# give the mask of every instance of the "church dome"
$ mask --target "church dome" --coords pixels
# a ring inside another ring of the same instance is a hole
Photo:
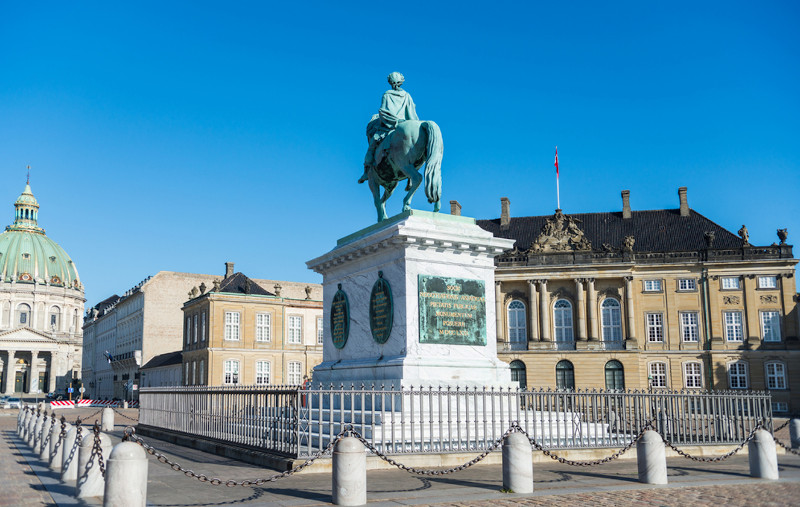
[[[45,231],[38,226],[38,216],[39,204],[27,183],[25,189],[15,203],[15,219],[13,224],[7,227],[4,233],[0,234],[0,282],[37,283],[81,289],[80,281],[77,270],[72,260],[63,248],[45,235]]]

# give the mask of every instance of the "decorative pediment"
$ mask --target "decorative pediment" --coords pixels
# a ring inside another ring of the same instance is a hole
[[[19,344],[19,346],[25,346],[25,344],[36,345],[40,346],[45,345],[58,345],[60,342],[48,335],[39,331],[28,328],[17,328],[0,333],[0,343],[12,344]],[[3,348],[14,348],[11,345],[7,346],[3,344]]]
[[[587,251],[591,250],[591,243],[585,236],[579,225],[581,221],[570,216],[562,214],[561,210],[556,210],[556,213],[551,217],[547,219],[540,234],[531,245],[529,252],[535,253],[550,252],[573,251]]]

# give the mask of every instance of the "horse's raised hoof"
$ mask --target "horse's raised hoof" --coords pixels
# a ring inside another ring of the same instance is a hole
[[[433,211],[435,212],[439,212],[441,207],[441,203],[440,201],[436,201],[434,204],[434,208]]]

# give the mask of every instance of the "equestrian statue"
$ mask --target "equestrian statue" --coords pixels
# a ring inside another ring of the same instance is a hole
[[[392,88],[384,93],[379,111],[367,125],[367,135],[369,146],[364,163],[364,172],[358,182],[367,181],[372,192],[379,222],[387,219],[385,203],[401,180],[407,180],[406,195],[403,201],[403,211],[409,211],[411,199],[424,178],[420,171],[424,163],[425,194],[429,202],[434,204],[433,212],[439,212],[441,205],[441,162],[443,154],[443,144],[440,129],[434,121],[419,121],[413,100],[407,92],[401,88],[404,81],[403,75],[393,71],[387,78]],[[385,189],[381,197],[380,190],[381,186]]]

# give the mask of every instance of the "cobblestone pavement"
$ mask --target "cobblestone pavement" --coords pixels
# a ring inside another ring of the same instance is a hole
[[[0,412],[13,412],[13,417],[6,414],[0,414],[0,479],[0,506],[44,506],[53,504],[53,500],[18,449],[11,437],[16,437],[16,410],[0,410]]]
[[[541,505],[554,502],[569,505],[711,505],[729,507],[741,505],[797,505],[800,497],[800,456],[779,455],[781,481],[771,482],[749,478],[748,456],[736,456],[721,463],[703,464],[680,458],[668,459],[670,485],[655,487],[638,483],[636,460],[619,460],[596,467],[573,467],[555,462],[534,464],[535,493],[527,496],[501,493],[502,471],[500,465],[477,466],[448,476],[422,477],[395,470],[368,471],[368,501],[375,506],[417,505],[460,506],[505,505]],[[286,506],[331,505],[331,473],[302,473],[256,488],[215,486],[201,483],[169,468],[151,457],[149,462],[148,505],[172,507],[224,505],[269,505]],[[257,479],[272,476],[275,471],[145,437],[146,442],[189,469],[225,480]],[[26,460],[13,454],[15,417],[0,417],[0,426],[4,446],[0,451],[0,470],[7,477],[14,477],[14,482],[4,481],[0,484],[13,484],[22,501],[6,500],[4,485],[0,487],[0,505],[53,505],[34,475],[26,474]],[[131,421],[116,414],[116,430],[111,436],[114,443],[119,442],[124,426]],[[95,409],[77,409],[64,412],[71,421],[77,416],[87,417]],[[120,411],[132,419],[136,418],[137,410]],[[778,435],[788,443],[788,430]],[[24,481],[17,483],[16,475],[20,475]]]

